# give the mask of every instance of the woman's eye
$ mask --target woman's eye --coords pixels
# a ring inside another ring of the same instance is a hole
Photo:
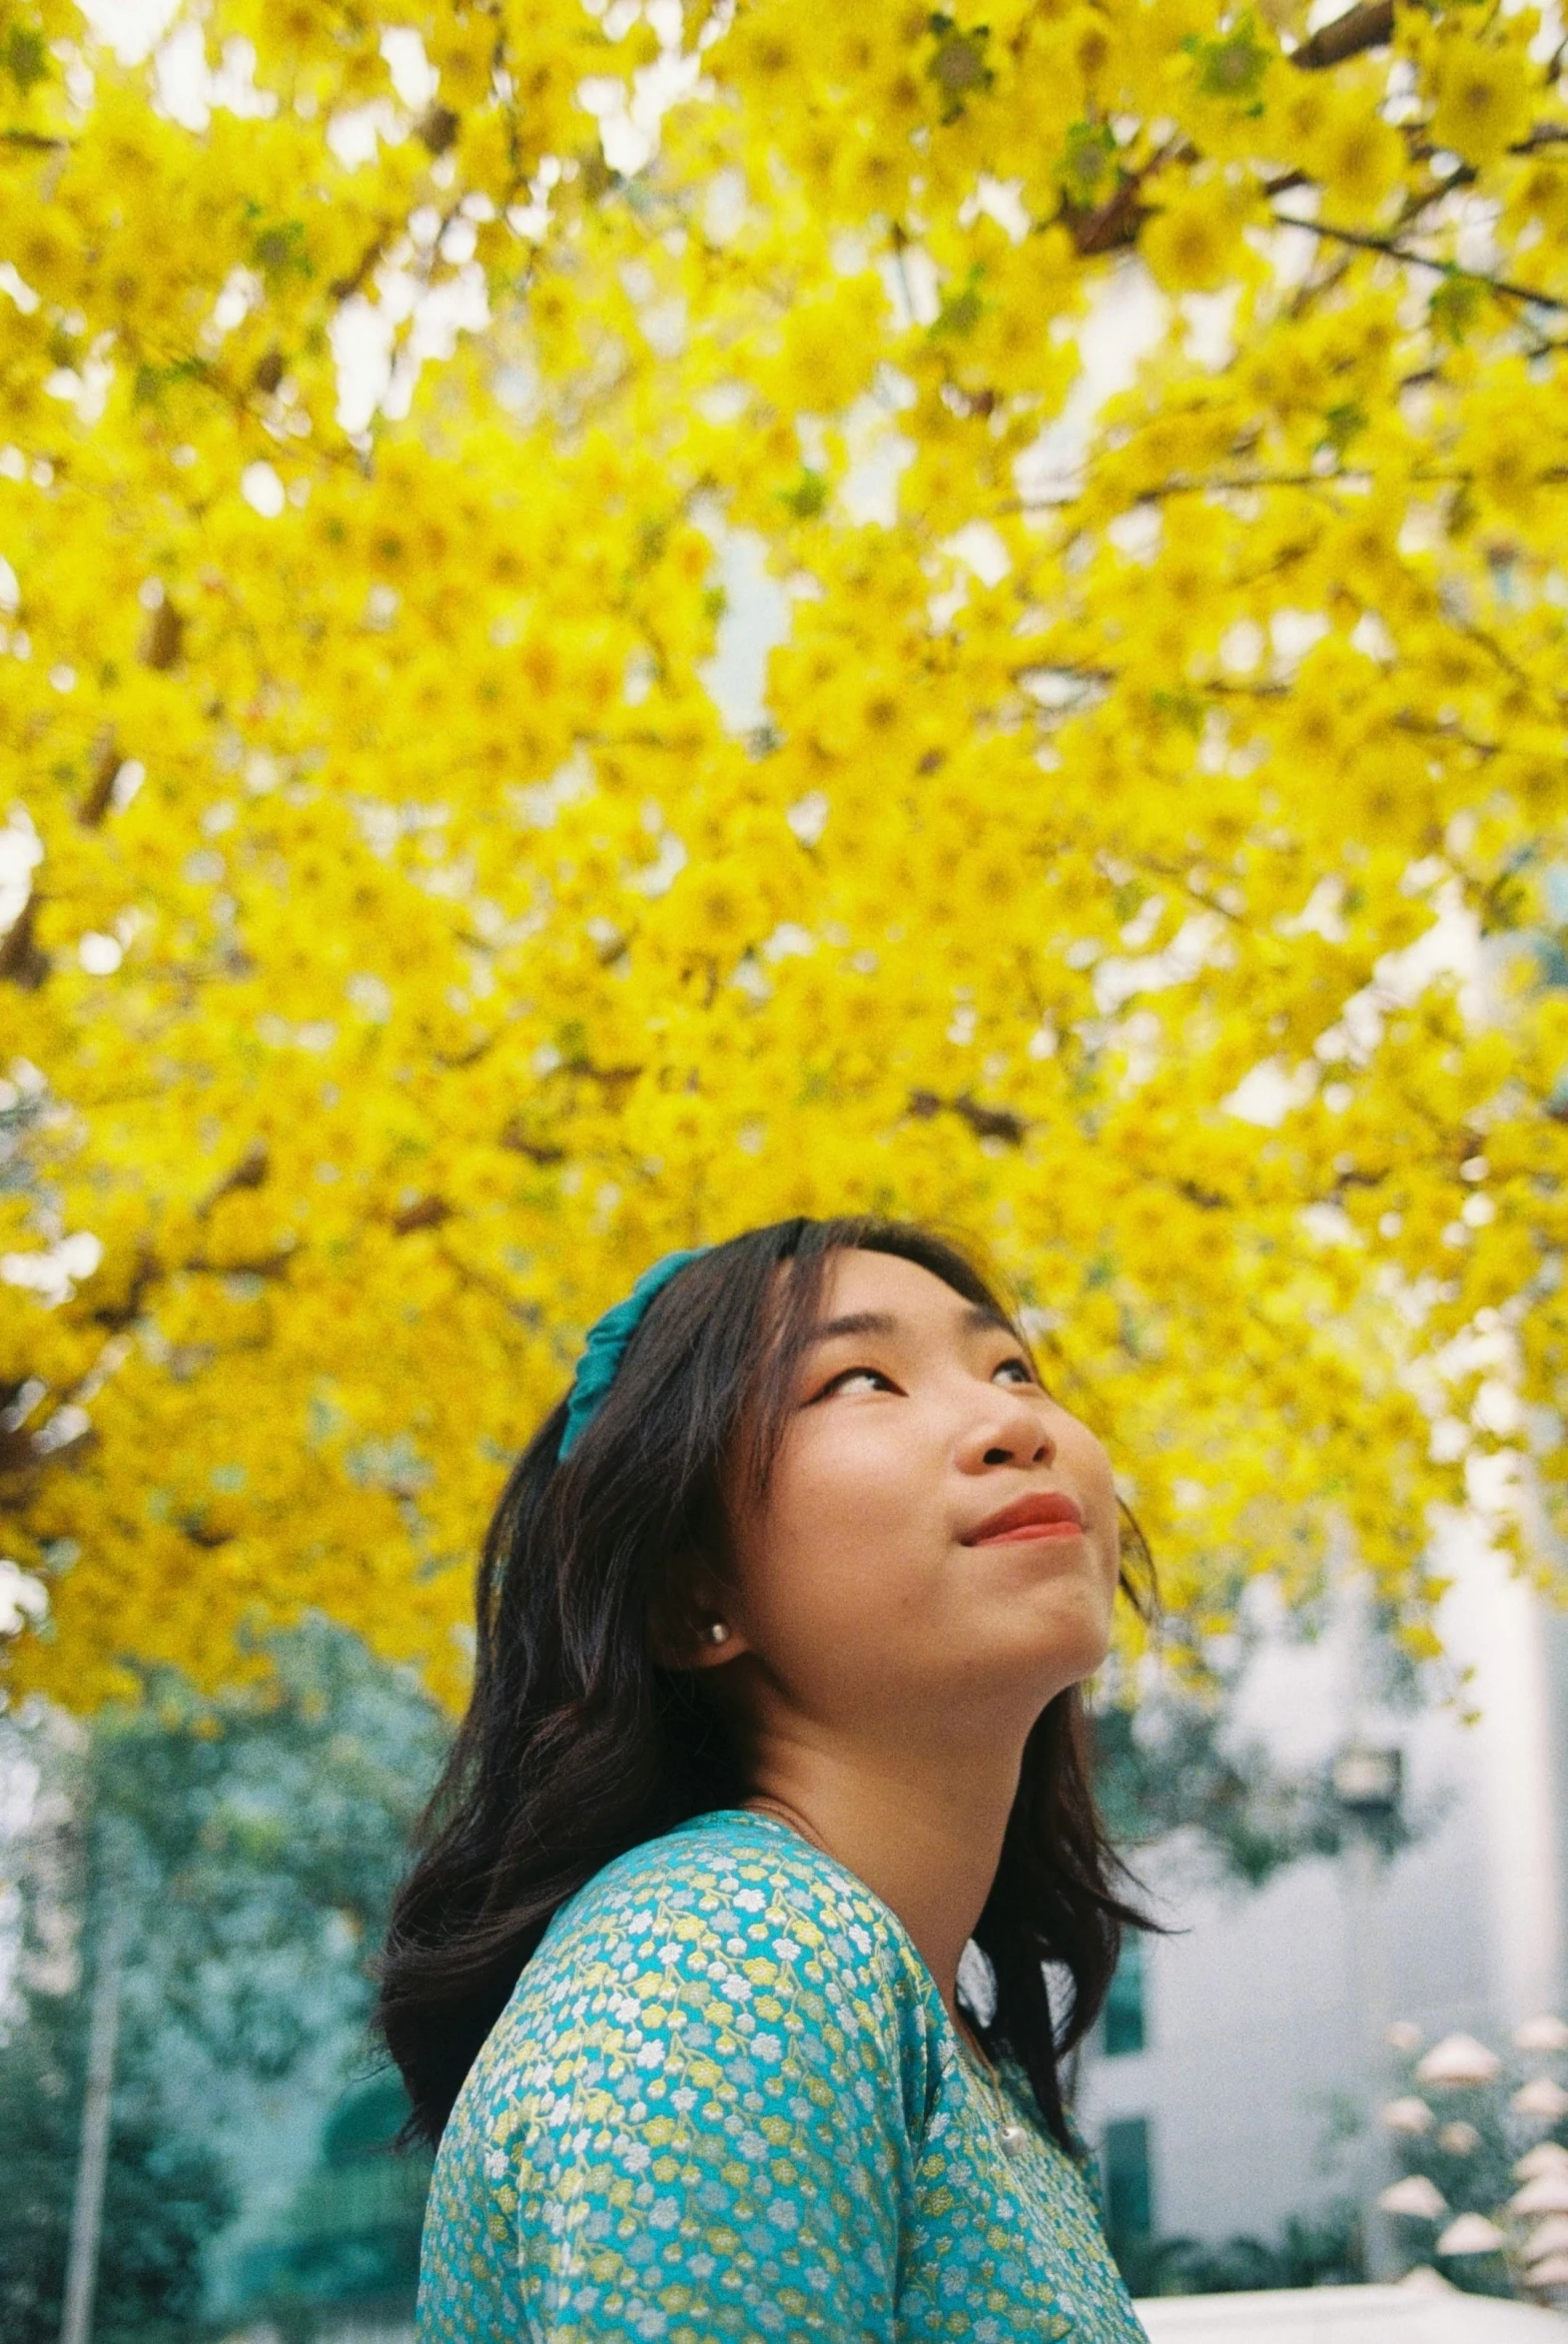
[[[825,1387],[821,1397],[853,1388],[859,1383],[867,1385],[872,1388],[895,1389],[892,1379],[879,1370],[864,1366],[848,1368],[832,1378]]]
[[[1004,1375],[1011,1375],[1021,1383],[1033,1386],[1037,1380],[1033,1371],[1028,1362],[1021,1357],[1011,1357],[1001,1362],[993,1372],[993,1380]]]

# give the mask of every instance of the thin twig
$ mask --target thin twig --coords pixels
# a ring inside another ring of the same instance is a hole
[[[1472,283],[1499,296],[1568,314],[1568,300],[1444,261],[1438,261],[1413,252],[1389,239],[1275,212],[1277,224],[1302,229],[1314,235],[1394,259],[1442,277]]]

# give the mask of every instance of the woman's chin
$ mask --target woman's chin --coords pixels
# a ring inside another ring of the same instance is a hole
[[[999,1638],[1007,1659],[1032,1685],[1044,1688],[1044,1700],[1094,1675],[1104,1665],[1111,1646],[1111,1618],[1099,1588],[1059,1586],[1051,1590],[1052,1602],[1025,1607],[1034,1616],[1010,1620]]]

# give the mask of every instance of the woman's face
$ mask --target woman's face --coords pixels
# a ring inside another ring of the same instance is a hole
[[[733,1521],[732,1586],[721,1605],[733,1639],[710,1657],[754,1656],[732,1682],[757,1677],[802,1720],[886,1742],[939,1724],[944,1737],[1025,1731],[1055,1695],[1092,1673],[1106,1657],[1119,1568],[1119,1518],[1110,1462],[1097,1437],[1043,1391],[1011,1331],[924,1269],[895,1255],[846,1249],[828,1263],[817,1327],[800,1365],[787,1428],[766,1493]]]

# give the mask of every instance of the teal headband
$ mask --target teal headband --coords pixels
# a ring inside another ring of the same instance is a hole
[[[563,1461],[600,1408],[611,1387],[625,1350],[652,1299],[679,1270],[710,1248],[671,1251],[645,1271],[625,1298],[604,1313],[589,1330],[568,1397],[566,1421],[558,1444],[557,1461]]]

